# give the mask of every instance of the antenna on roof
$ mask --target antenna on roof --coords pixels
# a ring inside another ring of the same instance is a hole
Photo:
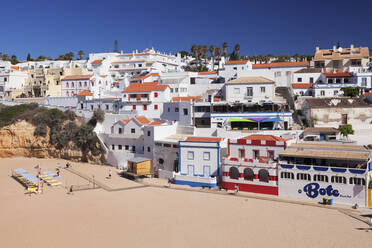
[[[116,39],[114,42],[114,51],[112,52],[118,53],[118,42]]]

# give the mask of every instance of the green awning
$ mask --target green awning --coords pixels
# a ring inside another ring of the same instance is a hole
[[[231,118],[230,117],[229,122],[254,122],[252,123],[257,122],[249,119],[237,118]]]

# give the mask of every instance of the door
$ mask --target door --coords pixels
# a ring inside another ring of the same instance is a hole
[[[188,176],[193,176],[194,174],[194,166],[192,165],[188,165]]]
[[[371,207],[372,209],[372,189],[368,189],[368,207]]]
[[[204,177],[210,177],[210,166],[204,166],[203,169],[203,173]]]

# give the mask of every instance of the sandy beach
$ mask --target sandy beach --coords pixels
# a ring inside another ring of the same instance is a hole
[[[113,171],[113,179],[106,179],[109,167],[77,163],[72,163],[74,169],[92,177],[112,189],[121,189],[114,191],[99,189],[82,190],[69,195],[66,188],[70,185],[88,185],[88,181],[66,170],[62,170],[61,177],[62,186],[54,187],[46,187],[43,194],[28,196],[23,186],[11,177],[11,169],[23,168],[36,175],[35,165],[39,165],[43,170],[54,170],[58,162],[62,167],[67,162],[63,160],[25,158],[0,159],[0,210],[0,247],[159,247],[248,247],[252,246],[265,247],[372,247],[372,231],[368,225],[334,210],[279,202],[250,199],[229,195],[209,194],[198,192],[183,191],[157,187],[144,187],[140,184],[120,177]]]

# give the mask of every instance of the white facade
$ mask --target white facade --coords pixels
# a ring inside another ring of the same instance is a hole
[[[14,69],[11,67],[7,68],[9,69],[0,69],[0,98],[5,98],[6,91],[18,89],[23,89],[25,85],[27,77],[27,73],[23,71],[17,70],[19,69]]]
[[[249,102],[271,101],[274,96],[275,86],[274,82],[267,82],[265,83],[248,83],[232,84],[226,83],[226,97],[227,101],[232,102],[246,102],[251,101]]]
[[[215,187],[217,184],[217,177],[219,176],[220,160],[220,142],[218,141],[210,142],[212,141],[203,141],[203,138],[199,141],[190,141],[189,142],[187,138],[186,141],[179,141],[179,173],[175,173],[175,183],[177,184],[188,185],[194,187]]]

